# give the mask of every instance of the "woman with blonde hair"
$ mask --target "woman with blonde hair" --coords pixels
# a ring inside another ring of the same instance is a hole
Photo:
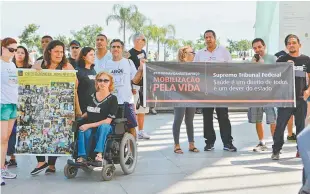
[[[175,146],[174,147],[174,152],[178,154],[182,154],[183,152],[181,148],[180,147],[179,140],[180,132],[180,128],[183,121],[184,116],[185,114],[185,122],[189,145],[189,151],[194,152],[199,152],[199,150],[195,147],[194,142],[194,130],[193,121],[196,110],[196,108],[180,107],[175,107],[174,110],[174,114],[173,133]],[[178,52],[178,58],[179,62],[192,62],[196,53],[193,50],[190,46],[185,46],[181,48],[180,48]]]
[[[85,163],[88,155],[90,151],[89,149],[90,145],[89,146],[92,130],[96,129],[96,146],[94,152],[97,153],[95,160],[99,162],[103,161],[103,154],[107,137],[112,130],[111,123],[114,118],[115,120],[118,104],[117,97],[111,94],[114,89],[114,83],[112,75],[105,72],[101,72],[96,75],[95,84],[96,92],[89,96],[86,102],[87,106],[86,111],[82,116],[83,120],[81,121],[82,125],[79,127],[78,138],[78,156],[77,163]]]

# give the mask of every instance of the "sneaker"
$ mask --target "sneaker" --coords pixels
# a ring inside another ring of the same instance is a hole
[[[272,160],[279,160],[280,158],[280,152],[276,152],[278,153],[273,153],[271,157]]]
[[[10,172],[5,168],[6,169],[1,169],[1,177],[4,179],[14,179],[18,176],[15,174]]]
[[[156,115],[157,113],[155,109],[153,108],[151,108],[150,111],[151,114]]]
[[[253,150],[254,152],[265,151],[268,149],[266,145],[267,144],[264,144],[260,142]]]
[[[287,136],[287,140],[290,141],[296,141],[296,134],[292,133],[292,136]]]
[[[5,185],[5,183],[2,177],[1,178],[1,186]]]
[[[230,144],[224,145],[224,146],[223,150],[232,152],[236,152],[237,150],[237,149],[231,142]]]
[[[210,151],[214,150],[214,144],[208,144],[204,147],[204,151]]]
[[[138,139],[150,139],[150,137],[146,132],[142,130],[143,131],[139,131],[138,135]]]
[[[48,167],[48,165],[46,162],[45,164],[38,168],[35,168],[31,173],[31,175],[35,175],[41,172],[46,168]]]
[[[17,167],[17,163],[15,159],[10,159],[10,161],[8,163],[8,167]]]

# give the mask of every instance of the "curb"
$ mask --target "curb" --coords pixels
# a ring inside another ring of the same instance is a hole
[[[159,113],[169,113],[173,112],[174,109],[171,107],[159,107],[154,109]],[[244,107],[232,107],[227,109],[229,109],[229,112],[248,112],[248,108]]]

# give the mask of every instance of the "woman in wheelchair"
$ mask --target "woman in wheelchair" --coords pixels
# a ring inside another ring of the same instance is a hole
[[[87,110],[82,116],[83,120],[82,121],[83,124],[79,127],[78,136],[78,154],[77,163],[84,163],[89,153],[90,141],[93,130],[96,130],[96,145],[94,151],[97,155],[95,160],[99,162],[103,161],[102,153],[104,152],[104,148],[107,137],[112,130],[111,123],[115,116],[117,111],[118,105],[117,97],[111,94],[114,89],[114,83],[112,75],[105,72],[101,72],[96,75],[95,82],[96,92],[87,98]]]

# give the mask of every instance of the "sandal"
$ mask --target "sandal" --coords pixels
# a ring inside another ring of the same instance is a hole
[[[195,152],[196,153],[200,151],[195,147],[191,149],[188,150],[191,152]]]
[[[174,153],[181,154],[183,154],[183,152],[181,148],[175,148],[174,151]]]

